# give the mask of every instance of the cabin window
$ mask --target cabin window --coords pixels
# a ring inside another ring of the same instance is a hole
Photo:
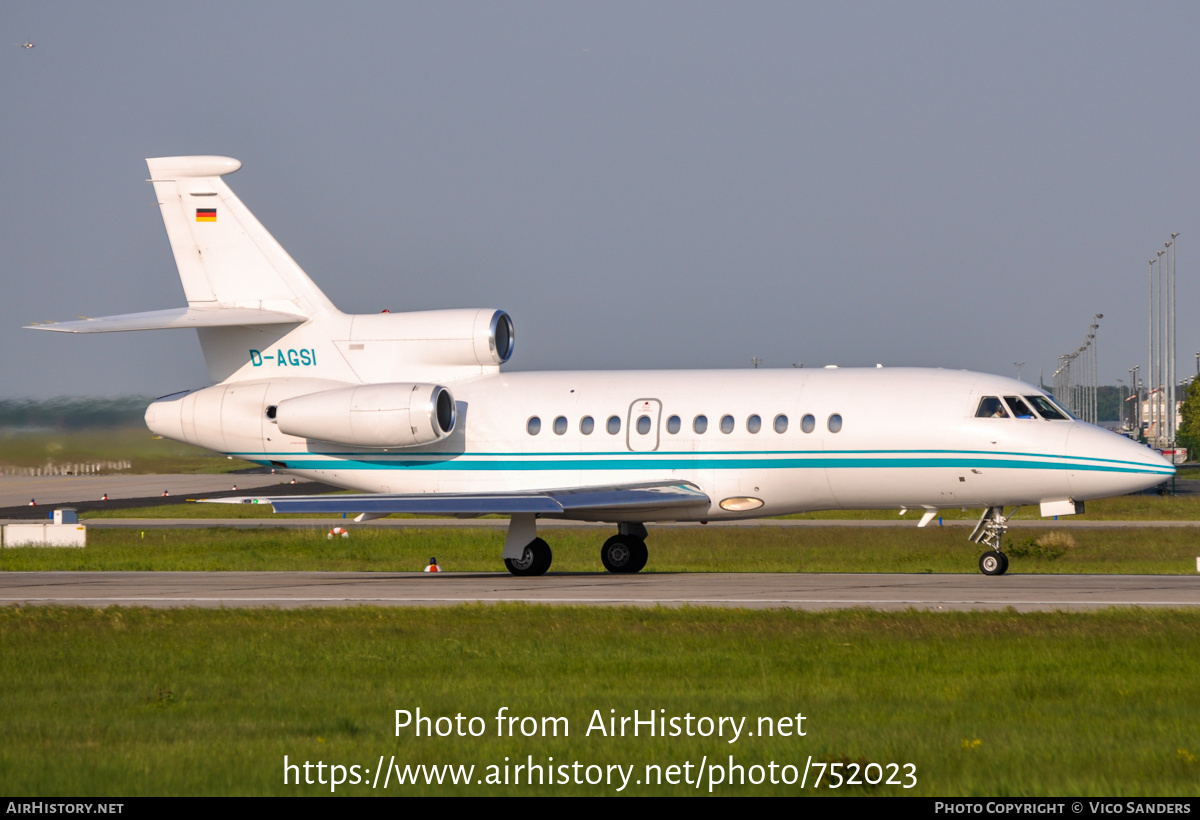
[[[696,434],[704,434],[707,429],[708,421],[706,415],[698,415],[694,418],[693,425],[693,429]]]
[[[747,422],[747,431],[752,434],[757,434],[761,428],[761,419],[759,415],[755,414],[748,417]]]
[[[1035,408],[1044,420],[1068,420],[1068,417],[1064,415],[1045,397],[1038,395],[1033,395],[1025,397]]]
[[[277,415],[277,405],[271,405],[266,407],[265,412],[266,417],[270,420],[275,420]]]
[[[773,427],[776,433],[782,434],[785,433],[788,427],[788,418],[785,414],[780,414],[775,417],[773,424]]]
[[[811,414],[805,414],[802,419],[801,426],[803,433],[812,433],[815,429],[815,417]]]
[[[554,421],[553,429],[556,435],[563,435],[567,432],[568,426],[568,420],[563,416],[559,416]]]
[[[720,427],[722,433],[727,434],[732,433],[735,426],[735,422],[732,415],[725,415],[721,418]]]
[[[527,431],[529,435],[534,436],[539,435],[541,428],[541,422],[539,417],[533,415],[527,422]]]
[[[835,413],[830,416],[827,423],[828,430],[832,433],[838,433],[842,428],[842,419],[841,415]]]
[[[976,418],[1008,418],[1009,415],[998,397],[984,397],[981,400],[976,413]]]
[[[651,420],[648,415],[642,415],[637,419],[636,426],[637,432],[641,435],[646,435],[650,433],[651,429]]]
[[[593,417],[589,416],[584,416],[580,421],[580,432],[584,435],[589,435],[594,431],[595,423]]]
[[[615,435],[619,433],[621,428],[621,421],[620,417],[613,415],[608,418],[606,426],[607,432],[612,435]]]
[[[667,431],[671,434],[677,434],[681,428],[681,422],[680,417],[676,415],[671,415],[667,421]]]
[[[1005,401],[1011,410],[1014,416],[1019,419],[1031,419],[1036,418],[1034,414],[1020,397],[1014,396],[1006,396]]]

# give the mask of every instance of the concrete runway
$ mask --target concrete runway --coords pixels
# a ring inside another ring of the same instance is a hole
[[[1116,606],[1200,608],[1200,576],[1010,575],[992,579],[981,575],[718,573],[649,573],[623,577],[604,573],[551,574],[538,578],[516,578],[507,574],[473,573],[254,572],[0,572],[0,604],[55,604],[79,606],[225,607],[434,606],[469,602],[641,606],[703,606],[823,610],[860,607],[882,610],[997,610],[1011,607],[1019,611],[1087,610]]]
[[[343,520],[335,518],[307,518],[269,517],[249,519],[211,519],[189,518],[148,519],[136,518],[89,518],[81,512],[81,520],[91,528],[176,529],[196,529],[214,527],[249,529],[273,528],[320,529],[343,525]],[[750,529],[773,528],[888,528],[901,527],[916,528],[916,519],[765,519],[722,521],[712,521],[705,525],[694,522],[649,524],[651,532],[659,528],[703,527]],[[1008,522],[1012,529],[1118,529],[1193,528],[1200,527],[1200,520],[1133,521],[1026,519],[1019,519]],[[352,528],[377,528],[381,529],[476,528],[507,529],[508,519],[465,519],[418,517],[414,518],[391,518],[358,523],[346,518],[345,525]],[[608,523],[584,522],[547,518],[538,520],[538,528],[588,528],[600,530],[615,530],[615,525]],[[946,520],[945,527],[973,528],[977,522],[971,520]],[[0,524],[21,523],[18,519],[0,519]]]

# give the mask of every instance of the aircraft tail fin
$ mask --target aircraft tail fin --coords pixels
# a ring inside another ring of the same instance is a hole
[[[247,308],[302,314],[310,318],[337,309],[221,179],[242,167],[237,159],[215,156],[148,158],[147,163],[188,303],[192,308]]]

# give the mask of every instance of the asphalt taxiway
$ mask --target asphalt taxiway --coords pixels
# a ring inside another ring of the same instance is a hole
[[[0,572],[0,604],[39,605],[237,608],[256,607],[290,608],[344,606],[440,606],[467,603],[504,603],[621,606],[700,606],[821,610],[860,607],[881,610],[996,610],[1010,608],[1020,611],[1088,610],[1110,607],[1200,607],[1200,576],[1058,575],[1009,575],[991,578],[982,575],[729,573],[648,573],[626,576],[603,573],[553,573],[534,579],[494,573],[235,572]]]

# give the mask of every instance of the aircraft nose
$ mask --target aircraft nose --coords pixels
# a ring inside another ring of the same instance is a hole
[[[1066,440],[1065,454],[1069,467],[1068,477],[1072,495],[1077,500],[1101,498],[1131,493],[1157,486],[1174,475],[1176,468],[1158,453],[1148,447],[1112,432],[1081,422],[1074,422]]]

